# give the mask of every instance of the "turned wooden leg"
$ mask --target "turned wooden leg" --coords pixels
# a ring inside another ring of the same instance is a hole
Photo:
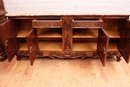
[[[119,62],[121,61],[121,57],[117,56],[116,57],[116,61]]]

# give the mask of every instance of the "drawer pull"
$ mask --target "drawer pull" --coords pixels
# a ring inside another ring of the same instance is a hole
[[[106,52],[106,48],[104,46],[103,49],[104,55]]]
[[[30,53],[32,53],[32,45],[30,48]]]
[[[8,46],[8,40],[6,40],[5,43],[6,46]]]

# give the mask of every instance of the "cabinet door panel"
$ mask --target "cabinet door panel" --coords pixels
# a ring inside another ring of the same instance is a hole
[[[130,53],[130,21],[127,21],[126,25],[126,29],[124,30],[125,32],[124,36],[121,37],[121,45],[119,49],[121,54],[127,63],[129,63]]]
[[[29,56],[31,65],[33,65],[35,59],[38,54],[39,49],[38,45],[37,32],[35,29],[32,29],[27,36],[27,43],[29,52]]]
[[[11,61],[14,56],[15,55],[16,55],[19,48],[16,37],[15,31],[13,30],[15,30],[13,25],[14,24],[10,22],[12,21],[7,21],[5,22],[0,25],[0,29],[2,34],[3,42],[5,47],[6,53],[8,57],[8,60]]]
[[[105,63],[107,55],[108,41],[109,39],[107,35],[103,29],[99,29],[98,41],[97,50],[100,58],[103,66],[105,66]]]

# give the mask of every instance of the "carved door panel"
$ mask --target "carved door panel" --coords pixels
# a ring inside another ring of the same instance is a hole
[[[98,41],[97,50],[100,58],[103,66],[105,66],[105,63],[107,55],[108,41],[109,39],[107,35],[103,29],[99,29]]]
[[[11,61],[14,56],[15,55],[16,55],[19,48],[19,46],[17,42],[15,30],[12,22],[8,20],[8,21],[5,22],[0,25],[0,29],[2,34],[3,41],[7,56],[9,61]]]
[[[33,64],[35,59],[38,54],[39,49],[38,45],[37,32],[35,29],[32,29],[27,36],[27,42],[29,54],[30,62],[32,66]]]
[[[121,54],[127,63],[129,63],[130,53],[130,21],[127,21],[126,24],[126,29],[124,29],[125,33],[124,36],[121,37],[121,47],[120,45],[119,50]]]

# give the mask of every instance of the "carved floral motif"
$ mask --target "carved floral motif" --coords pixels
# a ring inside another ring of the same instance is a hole
[[[84,22],[77,22],[79,23],[75,22],[74,23],[74,27],[84,27],[88,28],[93,27],[101,27],[102,25],[102,23],[96,23]]]
[[[59,22],[33,22],[33,27],[44,27],[42,28],[47,27],[45,28],[54,27],[61,27],[61,23]]]
[[[71,46],[69,45],[71,45],[69,41],[69,39],[70,39],[68,35],[66,36],[64,42],[65,40],[64,46],[65,44],[64,48],[65,46],[65,50],[70,50],[71,48]]]

